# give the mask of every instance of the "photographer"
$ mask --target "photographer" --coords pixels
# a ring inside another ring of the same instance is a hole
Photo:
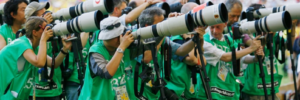
[[[22,23],[23,25],[26,21],[24,14],[24,11],[26,7],[28,4],[27,0],[10,0],[5,4],[4,9],[4,22],[7,24],[2,25],[0,28],[0,50],[2,49],[11,42],[15,39],[16,39],[16,32],[20,29],[22,28]]]
[[[182,44],[182,45],[175,43],[172,41],[167,37],[163,37],[163,38],[164,39],[159,42],[157,42],[158,44],[157,48],[156,46],[157,52],[157,59],[159,66],[164,66],[160,64],[164,63],[163,62],[163,58],[162,60],[161,57],[164,56],[160,51],[163,47],[165,44],[163,43],[167,42],[171,46],[172,50],[168,50],[172,52],[172,59],[174,60],[178,59],[178,56],[186,56],[194,47],[195,43],[191,40],[188,41]],[[164,10],[161,9],[156,7],[152,7],[154,8],[149,8],[143,11],[139,18],[141,28],[142,27],[146,27],[148,26],[155,25],[158,23],[163,21],[164,19]],[[151,100],[153,99],[157,99],[160,97],[160,93],[154,94],[153,92],[152,94],[151,88],[153,88],[153,82],[149,81],[145,86],[143,96]],[[148,66],[154,68],[154,64],[152,60],[151,52],[149,52],[145,51],[148,52],[144,54],[147,56],[148,54],[148,57],[144,57],[143,63],[148,64]],[[177,13],[170,13],[169,15],[169,19],[170,17],[174,17],[182,15],[183,14]],[[201,38],[205,32],[198,32],[200,38]],[[156,77],[156,73],[155,75],[153,71],[153,76]]]
[[[44,16],[44,14],[46,11],[50,6],[49,2],[44,3],[44,4],[36,2],[37,1],[34,1],[32,2],[26,7],[25,12],[25,17],[26,19],[30,17],[31,16],[37,16],[42,17],[47,20],[48,25],[49,24],[53,21],[53,17],[52,17],[51,13],[46,13]]]
[[[227,21],[228,26],[231,26],[233,23],[238,22],[239,19],[243,8],[242,4],[240,0],[227,0],[225,3],[228,13],[228,23]]]
[[[60,96],[62,92],[61,81],[62,80],[61,73],[61,69],[59,68],[55,68],[54,71],[54,75],[52,79],[54,83],[51,83],[40,79],[46,79],[46,76],[43,76],[42,70],[43,71],[45,71],[47,73],[51,72],[52,69],[48,67],[46,71],[44,68],[39,68],[38,70],[34,71],[33,72],[36,78],[34,81],[35,81],[36,85],[35,84],[36,90],[35,92],[31,91],[29,99],[31,100],[34,98],[31,96],[35,95],[36,99],[37,100],[51,99],[52,100],[57,100],[61,99],[58,97]],[[49,25],[53,20],[51,13],[46,13],[48,14],[43,15],[48,7],[49,9],[49,4],[48,2],[43,4],[33,1],[26,7],[25,12],[25,18],[27,19],[32,16],[35,16],[44,17],[47,21]],[[47,44],[47,55],[52,55],[52,48],[51,41],[48,41]],[[47,75],[49,75],[48,73]],[[50,88],[51,87],[53,88]]]
[[[46,55],[46,51],[47,53],[46,43],[49,38],[53,36],[53,32],[50,27],[46,27],[47,21],[40,17],[31,17],[27,19],[25,26],[26,35],[19,38],[15,40],[7,46],[0,51],[0,61],[2,61],[2,64],[0,68],[0,76],[1,82],[0,87],[0,94],[1,100],[5,100],[7,99],[12,100],[19,99],[17,100],[23,99],[27,99],[33,86],[34,88],[36,83],[32,82],[36,78],[33,73],[33,71],[38,70],[34,67],[42,68],[46,63],[48,67],[52,65],[52,58]],[[64,58],[66,53],[67,53],[71,46],[71,42],[64,42],[63,38],[63,47],[60,52],[55,59],[55,68],[59,66],[62,62]]]
[[[223,30],[226,26],[228,24],[224,23],[219,24],[215,25],[209,27],[210,31],[211,32],[204,34],[204,40],[208,43],[204,45],[204,56],[206,57],[208,64],[207,63],[208,77],[209,77],[211,81],[210,80],[211,91],[213,99],[239,99],[240,92],[239,88],[239,84],[236,82],[236,78],[233,73],[231,61],[232,55],[231,57],[231,52],[229,44],[226,40],[225,42],[225,37],[223,34]],[[263,50],[262,48],[259,40],[256,40],[261,36],[257,36],[259,37],[256,37],[248,48],[238,51],[236,51],[236,58],[238,59],[242,57],[245,56],[245,57],[243,62],[246,63],[252,63],[257,61],[257,58],[253,56],[246,56],[245,55],[249,54],[255,51],[257,55],[264,55]],[[197,86],[198,94],[197,92],[199,98],[202,99],[206,98],[204,91],[202,87],[202,82],[198,81]],[[214,52],[213,54],[214,50],[208,47],[208,44],[217,47],[217,48],[222,50],[223,51],[218,53]],[[233,43],[233,40],[228,36],[227,36],[232,47]],[[226,93],[222,92],[218,92],[221,90],[223,91],[227,91]],[[218,59],[217,58],[217,57],[222,57]]]
[[[264,95],[264,91],[263,88],[259,88],[262,83],[262,82],[261,78],[259,74],[260,74],[259,64],[258,63],[254,63],[252,64],[248,64],[245,75],[245,82],[244,87],[242,91],[243,99],[246,100],[252,100],[254,99],[259,100],[263,100],[265,99]],[[266,85],[271,85],[271,80],[270,57],[270,50],[266,47],[268,46],[264,46],[265,55],[263,63],[263,70],[265,71],[265,75]],[[279,92],[280,82],[281,84],[282,75],[279,75],[278,70],[278,63],[277,65],[278,60],[274,57],[273,61],[274,65],[274,71],[273,69],[274,75],[274,82],[275,93]],[[273,38],[273,44],[276,44],[277,37],[278,33],[269,32],[268,34],[272,34]],[[267,86],[268,98],[272,98],[271,95],[271,87],[269,86]],[[275,100],[279,100],[279,99],[275,94]],[[267,41],[267,34],[264,34],[266,35],[266,39],[263,40],[266,41]],[[276,50],[275,47],[276,46],[273,46],[273,50]],[[274,54],[275,56],[275,52],[273,52],[273,56]]]
[[[232,39],[234,35],[232,31],[231,25],[236,22],[238,22],[242,11],[243,6],[242,5],[241,1],[239,0],[227,0],[225,3],[226,7],[228,11],[228,19],[227,24],[228,24],[226,28],[227,28],[228,32],[228,33],[231,37]],[[235,39],[235,46],[237,47],[239,42],[240,44],[242,43],[246,45],[244,46],[250,46],[250,45],[252,41],[252,40],[249,36],[248,34],[244,34],[244,37],[241,39]]]
[[[132,99],[136,97],[131,97],[133,90],[132,88],[127,88],[127,81],[131,81],[131,74],[125,72],[125,68],[131,68],[131,59],[135,58],[134,52],[130,49],[126,49],[134,40],[129,30],[123,37],[122,33],[125,28],[117,17],[109,17],[105,19],[100,22],[101,32],[98,38],[102,41],[96,43],[90,48],[88,56],[88,62],[87,69],[85,75],[85,83],[79,98],[80,100],[93,99],[97,100],[102,99],[112,100],[115,99]],[[142,47],[137,47],[140,48]]]
[[[70,74],[72,74],[70,76],[64,79],[64,83],[65,95],[62,95],[63,97],[66,96],[67,99],[73,100],[77,100],[78,98],[78,89],[80,86],[80,81],[78,78],[78,71],[74,63],[75,62],[74,58],[74,54],[75,53],[71,52],[68,55],[69,59],[68,61],[64,60],[64,66],[72,70]],[[55,88],[49,89],[51,88],[44,89],[44,87],[50,87],[48,82],[44,82],[37,79],[35,80],[38,85],[42,84],[42,86],[38,86],[37,90],[35,96],[39,99],[45,99],[47,98],[52,99],[56,99],[56,98],[60,99],[59,97],[62,93],[62,88],[61,84],[62,80],[62,74],[67,74],[61,72],[64,71],[57,67],[54,71],[53,81],[56,83],[51,86]],[[25,17],[36,16],[44,17],[47,21],[49,25],[53,20],[51,13],[44,13],[47,11],[45,10],[49,8],[49,3],[42,4],[37,2],[32,2],[26,7],[25,12]],[[88,33],[83,32],[79,35],[81,35],[82,47],[85,47],[82,51],[84,58],[87,54],[89,47],[92,44],[88,43],[89,35]],[[48,55],[52,55],[52,53],[53,49],[52,44],[51,41],[47,42],[47,53]],[[37,77],[41,77],[38,75],[40,75],[39,71],[36,71],[36,72]],[[51,69],[48,69],[48,72],[51,72]],[[33,96],[33,93],[31,93],[31,96]],[[67,66],[66,62],[67,63],[69,64]],[[54,40],[52,41],[56,41],[58,40]],[[32,99],[32,97],[29,98]]]
[[[193,50],[188,54],[189,55],[177,57],[180,59],[174,59],[172,60],[171,75],[171,80],[167,82],[166,88],[167,87],[171,90],[175,91],[176,95],[181,99],[195,99],[196,97],[195,89],[191,79],[192,76],[191,67],[196,67],[197,64],[198,66],[199,58],[199,53],[197,56],[198,58],[196,58],[194,54],[194,50]],[[184,43],[192,38],[192,36],[193,35],[184,34],[180,35],[172,36],[171,39],[174,42],[179,44],[183,44]],[[181,13],[187,13],[192,9],[197,6],[199,6],[195,3],[186,3],[181,9]],[[195,29],[196,32],[204,34],[205,32],[205,28],[200,27]],[[201,40],[202,46],[203,44],[203,37]],[[200,63],[199,63],[200,65],[202,64]]]

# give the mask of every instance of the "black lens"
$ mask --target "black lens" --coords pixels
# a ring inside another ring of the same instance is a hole
[[[53,28],[53,25],[52,24],[48,24],[44,27],[46,28],[47,26],[51,27],[47,30],[49,30]]]
[[[120,27],[120,25],[122,24],[118,23],[114,25],[116,28]]]
[[[107,26],[106,29],[108,30],[112,30],[114,27],[114,25],[109,25],[111,26]]]

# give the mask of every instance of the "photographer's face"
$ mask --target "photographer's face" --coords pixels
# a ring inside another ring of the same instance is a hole
[[[223,31],[226,26],[226,24],[224,23],[220,23],[222,24],[218,24],[216,25],[210,26],[210,31],[212,36],[217,39],[220,40],[221,39],[223,35]]]
[[[122,15],[122,10],[126,8],[127,7],[126,3],[123,2],[120,7],[117,7],[117,11],[116,14],[117,12],[117,17],[123,16]]]
[[[239,18],[241,14],[242,9],[239,4],[234,4],[232,8],[231,9],[231,10],[228,14],[228,24],[230,25],[238,21]]]
[[[114,49],[118,48],[118,47],[120,44],[120,37],[117,37],[109,40],[107,40],[108,44],[110,47],[110,48],[114,48]]]
[[[153,25],[154,25],[158,23],[163,21],[164,20],[164,16],[163,15],[157,16],[159,15],[155,15],[154,18],[154,20]]]
[[[18,7],[17,13],[15,15],[12,11],[11,14],[11,15],[14,19],[14,21],[19,22],[17,23],[24,24],[26,22],[25,13],[25,9],[27,6],[27,4],[23,2],[19,4]]]
[[[37,12],[37,16],[43,17],[41,16],[45,13],[46,9],[44,8],[38,11]]]
[[[42,22],[44,23],[38,27],[40,27],[40,29],[36,31],[37,30],[33,30],[33,34],[32,32],[34,38],[35,36],[39,41],[46,27],[47,23],[46,22]]]

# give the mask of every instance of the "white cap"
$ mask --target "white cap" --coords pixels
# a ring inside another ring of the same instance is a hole
[[[33,1],[33,2],[30,3],[25,9],[25,17],[26,19],[30,17],[31,15],[32,17],[32,14],[36,11],[43,9],[43,8],[48,9],[50,5],[49,2],[44,3],[44,4]]]
[[[125,28],[126,27],[122,25],[119,18],[115,17],[110,17],[103,19],[100,23],[100,29],[101,31],[99,36],[99,40],[107,40],[115,38],[121,35],[123,32]],[[110,30],[106,29],[108,26],[117,24],[120,23],[120,26],[118,27],[114,27],[114,28]]]

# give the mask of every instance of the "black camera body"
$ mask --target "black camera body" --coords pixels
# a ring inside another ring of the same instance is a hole
[[[127,7],[123,9],[122,12],[122,16],[124,14],[128,14],[129,12],[133,10],[133,8],[131,7]]]
[[[47,41],[51,41],[56,40],[59,38],[53,34],[54,35],[47,40]],[[49,26],[50,28],[47,29],[50,30],[51,29],[55,26],[52,24],[47,24],[45,27],[45,28]]]
[[[234,40],[235,39],[239,39],[243,38],[243,33],[242,33],[239,31],[240,25],[238,22],[234,22],[236,23],[232,24],[232,28],[231,26],[232,30]]]

